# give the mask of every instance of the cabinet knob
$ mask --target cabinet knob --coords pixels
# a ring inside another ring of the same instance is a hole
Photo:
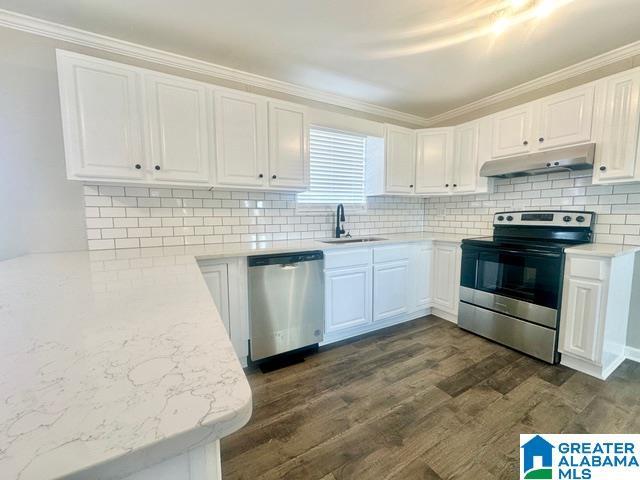
[[[544,138],[542,137],[541,137],[537,140],[541,143],[545,142],[544,141]]]
[[[135,164],[135,168],[139,170],[140,168],[141,170],[141,165],[139,164]]]
[[[258,176],[258,178],[263,178],[264,176],[261,172]]]
[[[551,167],[551,163],[546,163],[546,167]]]
[[[272,179],[276,179],[278,177],[275,175],[276,174],[272,175]]]
[[[524,146],[528,145],[528,141],[526,139],[524,142],[523,140],[523,145],[526,145]]]
[[[159,171],[161,168],[159,165],[155,165],[155,170]]]
[[[559,166],[560,164],[560,163],[556,161],[555,163],[554,161],[554,166]]]
[[[445,187],[449,187],[449,186],[448,182],[446,185],[445,183]]]
[[[457,187],[457,184],[453,184],[453,187]]]
[[[604,166],[600,166],[599,170],[602,171],[606,171],[607,167],[603,165]]]
[[[411,188],[415,187],[414,186],[413,184],[408,186]]]

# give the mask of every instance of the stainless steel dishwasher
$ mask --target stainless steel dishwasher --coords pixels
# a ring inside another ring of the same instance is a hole
[[[323,340],[324,324],[324,294],[323,251],[318,251],[258,256],[248,257],[250,336],[250,359],[255,362],[282,353],[296,350],[317,344]]]

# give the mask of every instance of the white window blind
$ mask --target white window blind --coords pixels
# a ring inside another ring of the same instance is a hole
[[[364,180],[366,137],[355,134],[327,129],[312,127],[310,131],[310,189],[297,195],[298,204],[310,204],[365,203]]]

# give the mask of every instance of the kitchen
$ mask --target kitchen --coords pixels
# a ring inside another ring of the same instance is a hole
[[[364,2],[349,2],[345,24],[319,21],[339,15],[339,5],[313,5],[313,15],[289,1],[267,12],[252,2],[193,2],[181,12],[158,6],[157,17],[141,15],[151,6],[145,1],[128,11],[125,2],[18,2],[0,1],[0,42],[3,46],[1,145],[0,312],[2,335],[0,472],[3,478],[37,479],[368,478],[518,478],[519,434],[637,434],[640,381],[640,131],[640,46],[634,32],[640,23],[640,8],[631,1],[492,1],[484,10],[465,2],[432,2],[432,12],[409,0],[394,16],[384,5],[373,8],[363,25],[357,19]],[[351,29],[409,27],[410,11],[434,23],[439,15],[450,20],[451,36],[408,46],[390,34],[382,37],[391,50],[359,52],[362,43]],[[308,77],[278,67],[294,60],[293,37],[310,49],[322,38],[334,54],[335,73],[323,71],[320,50]],[[341,41],[349,46],[380,83],[376,89],[339,57]],[[461,37],[455,27],[471,9],[488,27]],[[398,90],[389,64],[417,76]],[[414,66],[426,58],[443,70],[437,79]],[[285,32],[289,13],[309,28]],[[477,49],[474,69],[464,66],[470,45]],[[257,41],[245,56],[247,32],[254,27]],[[477,73],[476,86],[451,72]],[[449,84],[452,94],[421,86]],[[184,25],[194,25],[189,37],[180,36]],[[566,28],[576,36],[559,44]],[[591,35],[603,39],[601,47],[588,42]]]

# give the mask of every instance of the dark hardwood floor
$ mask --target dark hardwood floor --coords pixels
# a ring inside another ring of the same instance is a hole
[[[501,479],[518,479],[519,433],[640,433],[640,364],[626,361],[606,383],[560,366],[551,366],[465,332],[449,322],[429,316],[321,351],[302,363],[266,374],[256,371],[248,375],[254,397],[254,414],[248,425],[221,442],[224,479],[302,479],[306,480],[381,479]]]

